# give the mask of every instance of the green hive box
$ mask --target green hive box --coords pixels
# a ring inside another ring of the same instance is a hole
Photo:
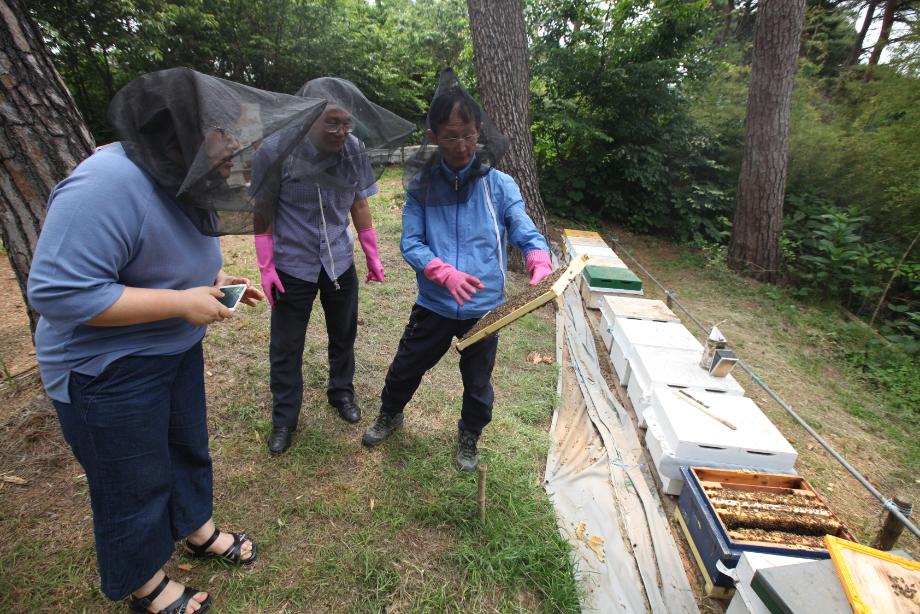
[[[624,290],[637,292],[642,290],[642,282],[633,272],[626,268],[617,268],[589,265],[585,269],[583,273],[589,286],[593,288],[604,288],[614,290]]]

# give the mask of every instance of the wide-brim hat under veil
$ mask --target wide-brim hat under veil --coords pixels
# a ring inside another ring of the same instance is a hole
[[[299,90],[298,95],[327,101],[326,112],[331,115],[334,110],[344,111],[350,131],[342,148],[333,152],[324,151],[308,141],[296,149],[288,167],[290,174],[300,181],[327,188],[359,192],[368,188],[377,180],[390,161],[393,153],[417,129],[415,124],[372,102],[350,81],[334,77],[321,77],[309,81]],[[318,121],[311,134],[315,137],[325,127]],[[336,129],[340,124],[332,122],[329,129]]]
[[[509,148],[509,139],[500,132],[487,114],[463,86],[450,68],[445,68],[440,73],[438,86],[434,95],[430,109],[434,106],[434,102],[445,97],[451,100],[464,99],[469,107],[473,109],[477,120],[478,138],[475,155],[471,168],[465,175],[462,183],[452,187],[454,191],[463,193],[452,195],[452,199],[466,200],[466,194],[472,184],[479,178],[487,174],[503,157]],[[417,201],[422,204],[434,203],[445,198],[443,191],[445,183],[440,175],[444,173],[441,162],[442,158],[438,146],[431,143],[426,132],[425,137],[417,152],[404,162],[403,179],[405,190]],[[425,127],[434,131],[437,127],[432,125],[431,109]]]
[[[108,116],[129,158],[150,175],[158,186],[172,197],[201,232],[211,236],[260,232],[272,224],[275,203],[265,199],[258,201],[250,195],[262,191],[277,193],[277,186],[249,186],[252,155],[266,137],[277,135],[278,145],[273,148],[269,167],[276,171],[263,174],[257,180],[261,182],[279,182],[282,162],[305,138],[312,124],[321,114],[327,103],[323,100],[269,92],[199,73],[187,68],[173,68],[145,74],[131,81],[114,96],[109,106]]]

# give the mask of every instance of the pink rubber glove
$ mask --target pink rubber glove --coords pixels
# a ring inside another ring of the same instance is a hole
[[[531,276],[530,285],[536,285],[547,276],[551,274],[552,270],[550,255],[545,251],[539,249],[530,252],[526,257],[526,267],[528,272]]]
[[[273,291],[276,287],[280,295],[286,291],[285,290],[277,273],[274,262],[274,249],[273,236],[270,234],[257,234],[254,238],[258,266],[260,271],[261,283],[263,290],[270,305],[275,306],[275,298]]]
[[[366,278],[366,283],[372,281],[383,282],[385,277],[382,262],[380,261],[376,234],[373,226],[365,229],[358,231],[358,239],[365,254],[368,271]]]
[[[425,268],[423,273],[429,280],[447,287],[457,303],[462,306],[465,301],[470,301],[477,288],[481,289],[485,287],[478,278],[463,272],[444,262],[439,258],[434,258]]]

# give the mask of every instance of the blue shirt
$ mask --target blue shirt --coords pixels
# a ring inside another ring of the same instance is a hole
[[[483,176],[464,182],[472,167],[472,163],[457,173],[443,165],[422,171],[426,176],[417,175],[410,183],[402,217],[401,251],[405,260],[417,273],[417,304],[444,317],[461,320],[478,318],[505,302],[504,290],[507,265],[507,241],[520,248],[525,255],[535,250],[548,251],[548,245],[528,215],[518,186],[510,176],[492,168]],[[459,307],[447,288],[424,277],[424,268],[436,257],[459,270],[477,277],[485,287],[477,290],[470,300]],[[412,195],[417,189],[427,194],[426,202],[421,202]]]
[[[95,152],[53,190],[29,275],[28,296],[31,305],[41,314],[34,340],[43,383],[50,398],[69,403],[68,383],[71,370],[95,377],[111,362],[126,355],[170,355],[185,351],[202,339],[207,328],[176,318],[129,326],[101,327],[84,324],[113,305],[127,287],[182,289],[212,285],[222,264],[219,239],[201,234],[171,197],[159,189],[149,177],[125,155],[122,145],[116,144]]]
[[[334,154],[360,161],[358,170],[363,176],[360,183],[369,187],[360,191],[339,190],[327,187],[320,187],[306,179],[296,179],[291,157],[283,165],[277,205],[274,216],[272,233],[276,268],[299,279],[313,283],[318,281],[320,269],[324,269],[329,279],[336,279],[353,265],[354,239],[349,228],[349,214],[354,201],[369,198],[378,192],[372,168],[361,141],[353,135],[349,135],[344,145],[342,154]],[[265,172],[268,164],[274,157],[277,140],[270,137],[263,142],[253,160],[253,185],[261,185],[260,175]],[[316,154],[316,148],[307,140],[302,146]]]

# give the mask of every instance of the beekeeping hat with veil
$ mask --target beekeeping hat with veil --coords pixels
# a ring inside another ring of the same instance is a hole
[[[323,77],[309,80],[299,91],[297,95],[326,101],[327,105],[321,117],[310,130],[309,138],[295,149],[288,163],[287,170],[293,179],[322,188],[360,192],[373,185],[390,161],[393,153],[416,128],[414,124],[372,102],[351,81],[333,77]]]
[[[238,234],[264,231],[272,222],[275,203],[267,199],[256,200],[250,195],[261,191],[276,192],[281,175],[280,171],[266,173],[255,180],[249,176],[252,153],[268,136],[278,140],[267,166],[278,170],[287,156],[305,139],[312,124],[321,114],[327,103],[323,100],[268,92],[199,73],[187,68],[173,68],[145,74],[131,81],[113,97],[108,110],[109,119],[129,158],[145,171],[163,191],[174,198],[177,204],[202,233],[207,235]],[[249,185],[251,180],[260,182],[259,186]]]
[[[488,116],[462,85],[450,68],[445,68],[440,74],[438,86],[429,109],[426,125],[429,131],[437,132],[448,116],[455,112],[463,121],[475,124],[475,134],[461,135],[475,151],[470,167],[459,178],[444,165],[444,152],[430,140],[428,131],[416,154],[409,158],[404,165],[404,186],[408,194],[422,205],[437,203],[464,201],[469,198],[469,190],[474,189],[479,179],[489,173],[505,154],[510,142],[496,127]],[[449,139],[439,138],[441,147],[450,147],[447,142],[458,138]]]

